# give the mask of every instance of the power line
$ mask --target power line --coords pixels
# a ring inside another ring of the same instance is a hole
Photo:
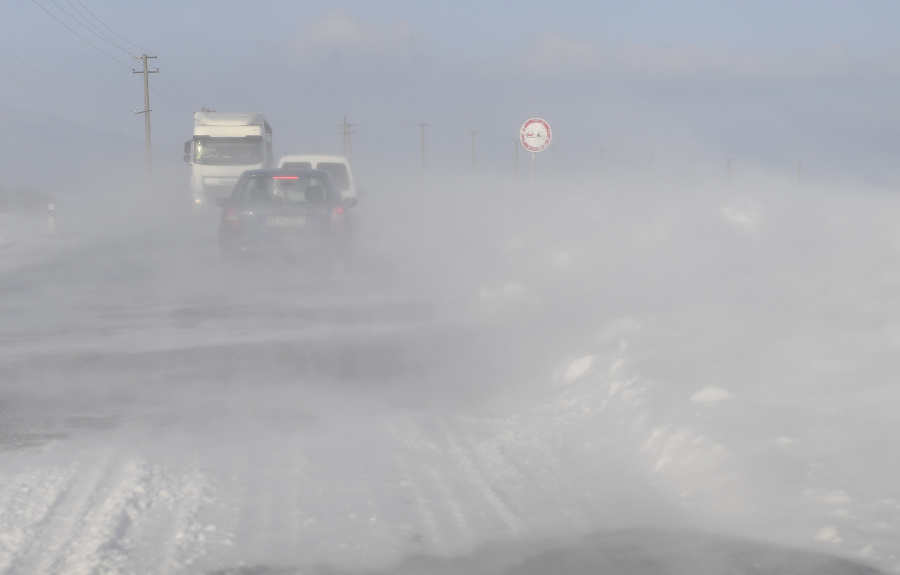
[[[69,105],[63,102],[56,101],[45,94],[34,88],[20,78],[5,66],[0,63],[0,69],[2,69],[25,88],[51,103],[55,105],[64,107],[77,112],[98,115],[111,115],[126,114],[131,112],[99,112],[80,109]]]
[[[55,20],[86,43],[94,48],[109,58],[123,66],[130,68],[128,64],[118,59],[101,48],[97,46],[73,29],[42,5],[35,0],[31,1]]]
[[[178,112],[184,112],[184,107],[174,102],[162,92],[159,89],[158,83],[150,88],[153,95],[161,100],[168,106],[174,110]]]
[[[116,36],[132,46],[138,48],[142,52],[147,53],[152,52],[130,41],[119,34],[114,30],[107,25],[102,21],[90,10],[79,0],[75,1],[83,8],[99,23],[104,27],[111,32]]]
[[[171,82],[178,91],[185,97],[185,101],[190,103],[192,107],[197,107],[192,103],[200,101],[196,98],[195,98],[185,90],[181,86],[168,68],[165,68],[167,81],[171,79]]]
[[[0,41],[0,47],[4,48],[8,53],[18,60],[24,65],[46,81],[68,92],[99,105],[124,110],[130,110],[130,108],[109,104],[95,99],[75,91],[45,75],[35,68],[22,58],[15,53],[7,46]]]
[[[75,22],[90,33],[99,38],[106,41],[113,46],[121,50],[127,54],[131,55],[130,51],[122,47],[107,36],[88,20],[67,0],[66,1],[85,22],[83,22],[70,13],[55,0],[50,0],[55,6]]]
[[[94,33],[97,34],[103,35],[106,40],[112,43],[110,39],[103,34],[98,27],[85,16],[84,13],[79,10],[79,8],[72,4],[69,0],[65,0],[68,5],[80,16],[82,20],[93,28]],[[54,4],[58,5],[55,0],[51,0]]]
[[[185,106],[185,104],[178,102],[174,96],[167,90],[162,87],[158,81],[153,87],[154,94],[158,96],[171,107],[179,111],[193,110],[193,107],[189,105]]]
[[[189,108],[192,109],[196,107],[192,101],[182,95],[177,89],[171,80],[167,77],[167,73],[160,76],[166,83],[172,91],[170,92],[166,90],[167,95],[173,96],[173,99],[179,100]]]

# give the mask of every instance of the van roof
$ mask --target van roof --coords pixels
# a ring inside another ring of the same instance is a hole
[[[346,157],[338,155],[320,154],[285,154],[280,158],[280,163],[289,162],[296,162],[307,161],[313,163],[323,162],[344,163],[349,164],[349,161]]]

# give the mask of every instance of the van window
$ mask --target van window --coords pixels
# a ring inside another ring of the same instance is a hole
[[[350,183],[348,171],[346,165],[342,163],[320,162],[317,165],[317,169],[328,171],[341,191],[347,191],[350,187]]]
[[[311,169],[311,162],[294,162],[288,161],[283,163],[282,167],[286,169]]]

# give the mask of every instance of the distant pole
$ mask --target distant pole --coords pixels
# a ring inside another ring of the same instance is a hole
[[[531,173],[530,178],[531,182],[534,182],[535,170],[535,163],[536,153],[532,151],[531,158]]]
[[[475,171],[476,166],[475,151],[475,136],[476,132],[470,130],[471,146],[471,161],[473,174]]]
[[[351,129],[353,125],[348,123],[345,115],[341,127],[341,131],[343,143],[342,147],[344,156],[350,159],[352,155],[352,142],[351,137],[352,131]]]
[[[154,71],[148,70],[148,59],[154,59],[158,56],[149,56],[144,53],[141,57],[133,56],[133,59],[143,61],[143,71],[133,70],[133,74],[143,74],[144,86],[144,110],[134,113],[138,114],[143,113],[145,116],[145,135],[146,161],[148,171],[152,169],[151,132],[149,89],[149,74],[154,73],[159,73],[158,69]]]
[[[599,174],[603,176],[604,170],[604,148],[600,146],[599,151],[599,160],[598,164],[599,168]]]
[[[802,183],[803,177],[802,170],[802,166],[803,162],[798,160],[797,165],[797,177],[798,183]]]
[[[424,175],[426,163],[425,133],[425,128],[427,124],[421,122],[419,125],[421,129],[421,168]]]

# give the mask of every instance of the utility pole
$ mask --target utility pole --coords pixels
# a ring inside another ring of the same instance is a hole
[[[352,143],[351,139],[352,129],[353,125],[348,123],[345,115],[341,128],[343,128],[341,132],[343,139],[343,155],[349,159],[351,158],[352,152]]]
[[[425,137],[425,131],[426,123],[421,123],[417,125],[419,125],[421,129],[421,165],[422,173],[425,173],[426,158]]]
[[[159,73],[159,69],[152,71],[148,69],[148,59],[156,59],[158,56],[149,56],[144,53],[141,57],[133,56],[134,60],[143,60],[143,71],[133,70],[133,74],[143,74],[144,78],[144,110],[134,113],[138,114],[143,113],[145,116],[145,137],[146,157],[147,167],[148,171],[152,169],[151,134],[150,112],[151,112],[149,97],[149,74],[154,73]]]

